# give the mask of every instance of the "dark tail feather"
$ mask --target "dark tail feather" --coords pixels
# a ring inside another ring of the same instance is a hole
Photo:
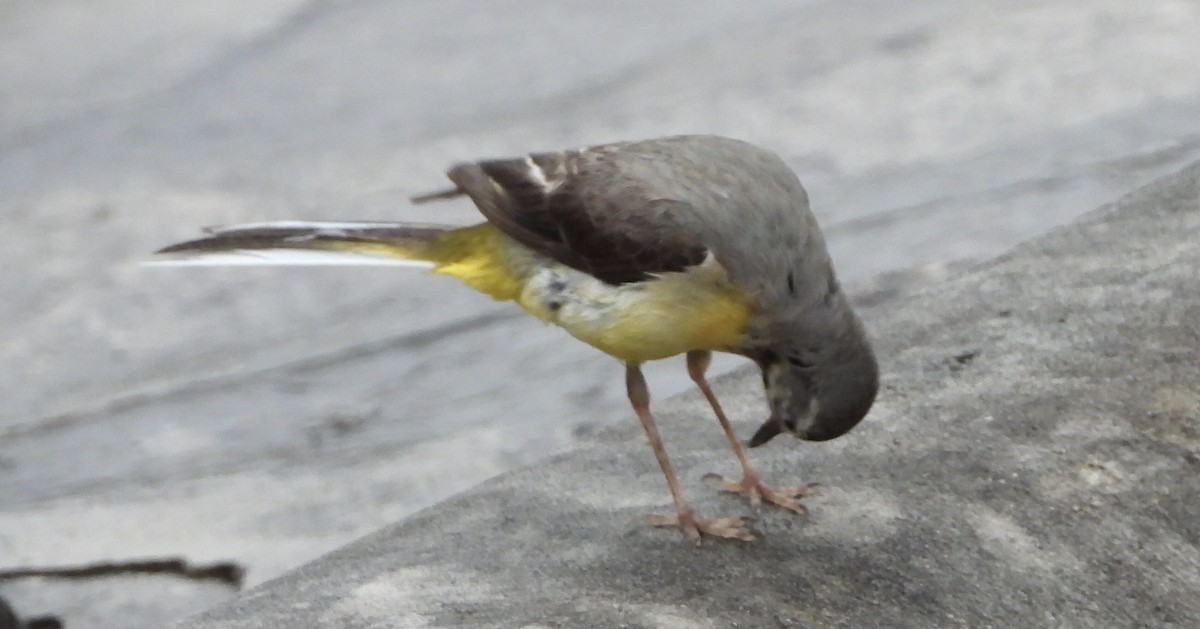
[[[421,204],[433,201],[455,198],[466,193],[464,191],[456,187],[441,190],[410,197],[411,204]]]

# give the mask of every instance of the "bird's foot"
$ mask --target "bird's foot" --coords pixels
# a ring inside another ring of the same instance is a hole
[[[651,524],[658,527],[680,527],[686,536],[697,544],[701,543],[702,536],[706,535],[719,538],[736,539],[749,542],[757,539],[753,532],[746,526],[751,519],[746,517],[730,517],[707,519],[698,517],[689,510],[672,515],[655,515],[650,517]]]
[[[790,487],[771,487],[763,483],[756,473],[749,473],[740,481],[731,481],[715,473],[711,473],[704,476],[704,480],[716,480],[720,491],[746,494],[753,508],[757,509],[763,501],[772,504],[802,515],[807,514],[807,509],[799,500],[814,493],[818,484],[812,483]]]

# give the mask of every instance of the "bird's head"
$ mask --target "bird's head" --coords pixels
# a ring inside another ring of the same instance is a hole
[[[879,380],[877,360],[861,327],[856,320],[841,333],[815,341],[801,338],[795,343],[782,343],[762,351],[755,358],[761,369],[771,414],[747,444],[751,447],[762,445],[780,433],[789,432],[801,439],[813,441],[829,440],[845,434],[859,423],[872,407],[878,388]]]

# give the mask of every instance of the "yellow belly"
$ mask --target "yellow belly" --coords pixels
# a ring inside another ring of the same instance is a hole
[[[659,359],[694,350],[732,350],[740,345],[752,308],[743,294],[729,283],[723,270],[714,260],[680,273],[669,273],[643,282],[614,286],[541,257],[505,236],[488,224],[448,233],[435,272],[454,276],[480,291],[502,300],[514,300],[532,316],[560,326],[577,338],[624,362],[640,362]]]
[[[559,325],[576,337],[604,352],[626,362],[641,362],[665,358],[694,350],[730,351],[742,343],[747,314],[740,304],[718,300],[703,305],[689,299],[677,303],[669,299],[650,298],[624,311],[611,324],[600,326],[591,325],[587,322],[559,321]]]
[[[660,359],[693,350],[729,350],[741,345],[750,307],[731,288],[711,284],[685,274],[674,274],[641,283],[611,286],[579,273],[569,284],[565,299],[560,295],[548,297],[538,285],[536,277],[528,283],[519,303],[531,314],[560,326],[577,338],[623,361],[638,362]],[[565,302],[553,310],[545,304],[555,298]],[[549,272],[561,274],[563,269],[555,269]]]

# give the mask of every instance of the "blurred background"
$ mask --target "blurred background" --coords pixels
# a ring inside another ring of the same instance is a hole
[[[154,627],[234,596],[237,573],[249,587],[502,471],[584,443],[596,431],[632,423],[618,363],[450,280],[392,268],[172,269],[138,267],[151,251],[214,224],[289,218],[476,222],[480,218],[465,200],[410,208],[407,196],[444,186],[443,169],[454,161],[680,133],[715,133],[744,139],[778,151],[805,182],[843,282],[869,313],[1200,157],[1200,4],[1189,0],[1067,0],[897,3],[880,0],[662,0],[556,1],[280,0],[165,3],[146,0],[9,0],[0,4],[0,396],[0,594],[23,616],[56,614],[70,627]],[[649,380],[657,398],[688,389],[682,359],[654,365]],[[704,417],[682,429],[719,431]],[[166,558],[184,558],[186,567],[158,565]],[[762,419],[734,418],[744,431]]]

